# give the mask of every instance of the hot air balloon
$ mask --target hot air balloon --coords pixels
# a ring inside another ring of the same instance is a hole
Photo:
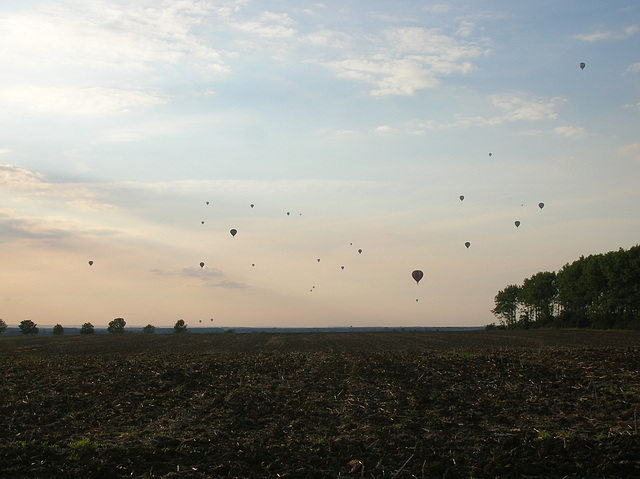
[[[361,254],[362,254],[363,249],[362,251],[362,249],[358,249],[358,253]]]
[[[317,262],[320,262],[320,259],[318,257]]]
[[[200,267],[203,268],[205,264],[204,262],[200,262]]]
[[[252,263],[252,267],[255,267],[255,263]]]
[[[250,207],[253,208],[254,208],[254,204],[250,204]]]
[[[489,157],[493,156],[492,155],[491,151],[489,154]]]
[[[583,62],[582,61],[579,65],[582,71],[585,67],[587,65]]]
[[[231,228],[230,233],[234,238],[237,233],[237,230],[236,229],[232,229]]]
[[[544,206],[544,203],[540,202],[542,203],[539,203],[538,205],[540,209],[544,208],[545,204]]]
[[[87,263],[91,266],[93,265],[93,261],[91,260]]]
[[[206,223],[203,221],[205,220],[201,221],[201,225],[202,224]]]
[[[516,220],[514,223],[516,227],[519,227],[521,223],[519,222],[521,221]]]
[[[413,278],[416,282],[418,285],[419,281],[423,278],[423,272],[420,270],[415,270],[412,272],[412,276]]]
[[[344,266],[341,266],[341,269],[344,270]]]
[[[290,214],[290,212],[287,212],[288,217]]]
[[[459,197],[460,201],[463,201],[465,197],[463,196],[465,195],[460,195]]]
[[[206,201],[206,205],[209,205],[209,201]]]
[[[466,243],[465,241],[465,245],[467,249],[470,247],[471,243],[467,241]]]

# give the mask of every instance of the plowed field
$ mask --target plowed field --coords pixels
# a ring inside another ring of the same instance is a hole
[[[515,477],[548,478],[580,477],[603,478],[640,477],[640,436],[638,432],[640,401],[640,332],[589,331],[470,331],[462,332],[392,332],[376,333],[117,335],[0,338],[0,477],[202,478],[206,477],[289,478],[471,478]]]

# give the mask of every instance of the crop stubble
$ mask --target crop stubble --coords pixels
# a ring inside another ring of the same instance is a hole
[[[92,337],[0,338],[0,477],[282,477],[297,478],[354,477],[423,478],[446,477],[639,477],[640,335],[636,332],[569,331],[425,332],[270,334],[97,335]]]

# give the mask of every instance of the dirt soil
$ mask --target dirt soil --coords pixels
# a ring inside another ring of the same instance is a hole
[[[0,477],[193,478],[217,477],[250,478],[563,478],[568,477],[607,478],[640,477],[640,438],[638,431],[640,400],[640,332],[582,331],[466,331],[456,332],[311,333],[307,334],[136,334],[54,337],[0,337]]]

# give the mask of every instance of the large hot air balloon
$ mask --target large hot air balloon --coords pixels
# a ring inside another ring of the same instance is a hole
[[[467,249],[470,247],[471,243],[467,241],[466,243],[465,241],[465,245]]]
[[[416,282],[418,285],[419,281],[423,278],[423,272],[420,270],[415,270],[412,272],[412,276],[413,278]]]
[[[205,264],[204,262],[200,262],[200,267],[203,268]]]
[[[93,265],[93,261],[91,260],[87,263],[91,266]]]
[[[516,220],[514,223],[516,227],[519,227],[521,223],[519,222],[521,221]]]
[[[459,197],[460,201],[463,201],[465,197],[463,196],[465,195],[460,195]]]
[[[583,62],[582,61],[579,65],[582,71],[585,67],[587,65]]]
[[[236,229],[232,229],[231,228],[230,233],[234,238],[237,233],[237,230]]]
[[[544,203],[540,202],[542,203],[539,203],[538,205],[540,209],[544,208],[545,204],[544,206]]]

